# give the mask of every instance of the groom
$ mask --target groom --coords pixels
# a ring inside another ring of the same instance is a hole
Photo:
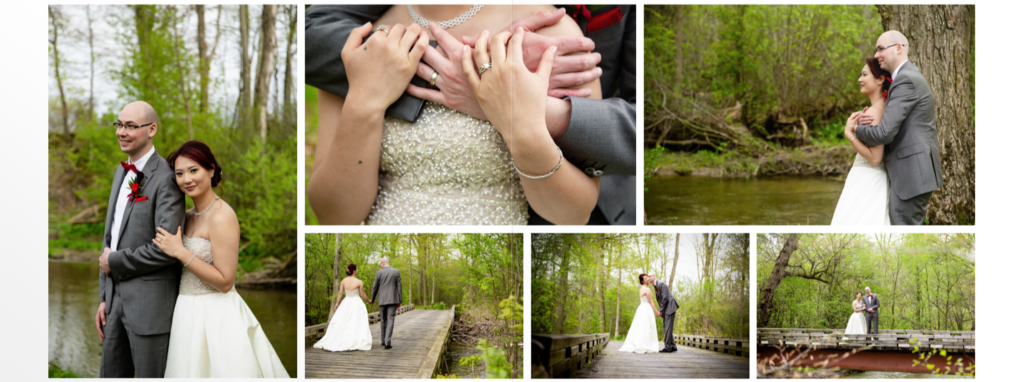
[[[96,326],[102,345],[100,378],[117,377],[163,378],[165,369],[172,315],[178,294],[181,266],[178,260],[165,254],[152,241],[159,226],[172,233],[184,224],[185,202],[184,195],[177,186],[173,172],[153,146],[152,141],[158,130],[159,122],[156,112],[149,104],[138,100],[124,107],[114,127],[121,151],[128,154],[127,161],[116,167],[110,192],[103,243],[105,248],[99,259],[99,305],[95,317]]]
[[[871,293],[870,287],[866,287],[864,291],[864,296],[862,299],[865,306],[865,317],[867,321],[867,325],[868,329],[867,334],[873,334],[878,335],[879,331],[878,323],[879,321],[879,313],[878,311],[880,303],[877,295]]]
[[[655,294],[660,310],[660,314],[663,319],[664,343],[664,347],[660,352],[665,353],[677,351],[673,334],[675,313],[678,308],[677,302],[671,293],[669,286],[657,279],[655,274],[649,274],[648,276],[655,290]]]
[[[858,125],[854,128],[857,138],[869,147],[884,144],[884,156],[890,185],[889,206],[890,221],[894,225],[922,225],[926,216],[926,208],[932,192],[942,187],[942,168],[935,121],[935,106],[931,89],[918,67],[908,60],[908,40],[901,32],[893,30],[883,33],[877,40],[875,57],[882,68],[893,75],[882,120],[876,125],[873,117],[859,112],[853,115],[858,118]]]
[[[377,300],[378,290],[380,293],[379,309],[381,321],[381,334],[382,344],[385,350],[392,348],[391,343],[391,338],[394,325],[394,321],[397,310],[401,307],[402,299],[401,290],[402,292],[400,272],[396,269],[389,266],[389,260],[385,257],[378,262],[381,269],[376,272],[371,295],[371,305]]]

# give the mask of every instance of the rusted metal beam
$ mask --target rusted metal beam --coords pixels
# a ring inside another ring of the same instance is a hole
[[[831,368],[836,367],[845,369],[926,373],[931,373],[936,370],[944,374],[954,374],[961,369],[955,364],[959,358],[965,371],[969,366],[973,370],[975,359],[974,355],[962,354],[948,354],[950,360],[937,354],[930,357],[926,363],[920,359],[920,354],[895,351],[862,351],[854,353],[844,350],[827,350],[813,350],[797,360],[790,362],[790,366],[825,368]],[[757,352],[758,364],[766,363],[771,366],[778,366],[784,364],[784,359],[793,360],[801,351],[794,349],[788,349],[766,348],[758,347]],[[927,364],[933,365],[931,370]],[[916,367],[914,360],[918,361]]]

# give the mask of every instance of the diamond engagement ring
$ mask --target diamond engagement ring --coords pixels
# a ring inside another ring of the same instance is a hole
[[[437,79],[438,74],[435,70],[431,76],[429,81],[431,86],[435,86],[436,79]]]
[[[493,64],[489,62],[484,64],[479,67],[479,74],[481,74],[490,68],[491,68],[492,65]]]
[[[379,25],[375,30],[382,31],[387,35],[385,36],[389,36],[389,32],[387,28],[383,25]]]

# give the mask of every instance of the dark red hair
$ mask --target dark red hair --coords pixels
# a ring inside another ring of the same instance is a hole
[[[882,90],[883,97],[887,100],[888,91],[893,80],[889,72],[881,68],[879,63],[876,58],[868,58],[865,62],[874,78],[885,78],[881,86]]]
[[[645,278],[646,278],[647,274],[640,274],[639,277],[639,281],[642,286]]]
[[[213,172],[213,176],[211,180],[211,187],[216,187],[221,181],[222,168],[217,162],[210,148],[205,144],[199,141],[192,140],[185,143],[180,148],[169,155],[167,159],[167,163],[174,171],[174,162],[181,156],[191,159],[204,168]]]
[[[357,267],[355,264],[349,263],[347,267],[346,274],[347,276],[351,276],[357,269]]]

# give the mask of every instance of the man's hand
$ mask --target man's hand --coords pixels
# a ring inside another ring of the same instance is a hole
[[[479,119],[487,119],[480,107],[463,71],[461,63],[463,48],[463,44],[434,23],[430,23],[429,27],[438,44],[437,49],[427,49],[423,56],[423,61],[418,64],[416,75],[425,80],[430,81],[433,74],[437,73],[434,84],[439,90],[423,88],[409,84],[406,91],[416,97],[441,104]]]
[[[549,83],[548,96],[559,98],[564,96],[587,97],[592,93],[590,89],[567,89],[570,87],[583,85],[601,77],[602,71],[597,65],[601,59],[600,53],[590,53],[596,47],[591,39],[580,36],[545,36],[534,33],[526,33],[522,45],[524,63],[531,72],[535,72],[547,47],[556,46],[556,56],[553,62]],[[537,13],[514,21],[502,30],[511,33],[518,27],[523,27],[525,31],[532,32],[558,23],[565,14],[565,8],[557,10]],[[474,49],[476,37],[470,36],[462,36],[462,42]]]
[[[101,269],[105,275],[110,276],[109,255],[112,251],[109,247],[105,247],[102,254],[99,259],[99,265]]]
[[[663,315],[659,312],[657,312],[655,313],[656,317],[663,317]]]
[[[99,306],[95,316],[96,327],[101,343],[104,339],[104,335],[103,328],[106,324],[106,319],[105,312],[106,302],[100,302]]]
[[[859,117],[857,125],[873,125],[874,123],[874,117],[866,113],[869,107],[865,107],[865,108],[861,113]],[[854,131],[856,131],[856,128],[854,128]]]

